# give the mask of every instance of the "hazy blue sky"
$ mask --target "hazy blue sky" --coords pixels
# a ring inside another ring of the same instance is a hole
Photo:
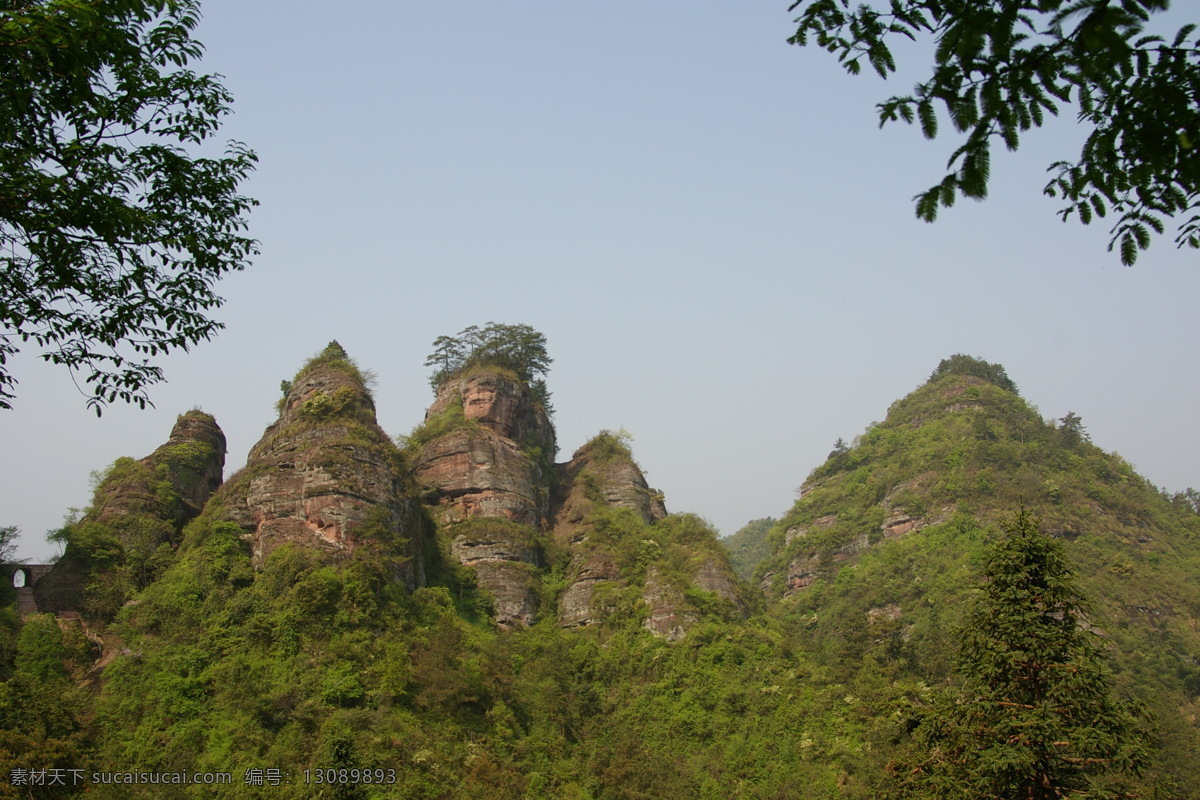
[[[992,195],[985,203],[962,202],[932,226],[914,220],[911,196],[940,179],[953,140],[924,141],[915,127],[876,128],[874,104],[924,76],[917,66],[892,81],[846,76],[827,53],[785,44],[793,29],[787,1],[462,3],[271,0],[207,0],[197,37],[208,46],[204,69],[220,72],[238,100],[222,136],[248,142],[262,162],[244,190],[261,201],[250,222],[263,252],[252,269],[223,281],[225,331],[215,341],[165,361],[169,383],[153,390],[154,411],[115,407],[96,420],[66,373],[25,356],[17,361],[18,407],[0,414],[0,524],[22,527],[22,556],[38,560],[54,552],[41,536],[89,499],[88,475],[123,455],[142,457],[164,442],[177,414],[197,406],[215,415],[229,439],[228,477],[272,420],[280,382],[333,338],[378,376],[379,421],[391,435],[411,430],[432,398],[423,362],[434,337],[488,321],[531,324],[548,336],[562,461],[599,429],[626,427],[651,484],[665,491],[669,510],[699,512],[728,534],[752,518],[781,515],[839,436],[851,439],[926,378],[941,358],[960,351],[1001,363],[1045,417],[1079,413],[1098,446],[1119,452],[1155,483],[1177,489],[1196,484],[1200,427],[1195,424],[1198,256],[1162,239],[1129,270],[1106,251],[1107,227],[1060,223],[1041,191],[1049,162],[1075,156],[1081,136],[1069,119],[1028,136],[1020,153],[994,156]]]

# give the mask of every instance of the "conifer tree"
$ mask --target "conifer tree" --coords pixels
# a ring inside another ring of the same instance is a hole
[[[960,633],[957,687],[940,694],[916,730],[910,759],[889,765],[889,797],[988,800],[1059,800],[1065,798],[1114,798],[1128,796],[1119,781],[1140,774],[1146,762],[1139,721],[1131,706],[1115,696],[1101,635],[1086,622],[1087,604],[1075,586],[1073,571],[1060,543],[1040,533],[1035,519],[1023,508],[1002,529],[1003,535],[988,552],[984,572],[986,582]]]

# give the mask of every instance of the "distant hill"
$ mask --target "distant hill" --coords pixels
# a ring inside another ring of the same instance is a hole
[[[722,545],[728,550],[730,562],[739,578],[744,581],[750,581],[753,577],[756,567],[772,554],[767,535],[778,520],[768,517],[749,522],[733,534],[721,540]]]

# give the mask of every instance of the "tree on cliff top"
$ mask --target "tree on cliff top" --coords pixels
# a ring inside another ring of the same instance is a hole
[[[1181,217],[1175,243],[1200,248],[1200,113],[1200,39],[1188,42],[1195,25],[1185,25],[1171,41],[1142,33],[1151,13],[1168,8],[1168,0],[894,0],[881,10],[866,2],[851,11],[851,0],[796,0],[789,9],[802,9],[791,43],[803,46],[813,37],[817,45],[835,54],[849,73],[859,74],[863,59],[884,79],[897,68],[889,43],[897,38],[931,37],[935,46],[932,76],[910,95],[892,97],[878,105],[880,125],[897,120],[918,121],[926,138],[935,138],[944,114],[963,139],[948,161],[949,173],[937,184],[916,196],[916,216],[930,223],[960,195],[980,200],[987,195],[992,144],[998,139],[1010,150],[1017,150],[1021,134],[1059,112],[1060,104],[1079,103],[1078,120],[1091,130],[1076,162],[1058,161],[1049,166],[1052,177],[1043,192],[1066,201],[1061,218],[1077,215],[1082,223],[1114,213],[1109,250],[1118,244],[1122,263],[1131,266],[1150,242],[1150,231],[1164,233],[1164,220]]]
[[[257,158],[240,143],[228,142],[223,158],[193,157],[183,148],[210,139],[229,110],[231,96],[214,75],[198,75],[186,66],[202,54],[202,46],[189,36],[199,20],[198,0],[0,0],[0,319],[0,408],[10,408],[17,382],[7,361],[32,342],[45,360],[81,373],[90,393],[88,405],[97,411],[117,399],[146,407],[148,387],[164,377],[150,358],[209,339],[224,326],[206,316],[223,302],[212,287],[225,273],[243,269],[256,251],[256,242],[242,235],[253,200],[236,193]]]
[[[435,389],[446,380],[472,368],[486,366],[497,367],[511,371],[537,394],[541,391],[547,400],[544,381],[534,377],[547,375],[552,360],[547,353],[545,336],[527,324],[509,325],[490,322],[483,327],[470,326],[455,336],[439,336],[433,343],[435,350],[426,358],[425,365],[435,367],[429,381]]]
[[[890,797],[1016,800],[1060,800],[1064,798],[1113,798],[1130,796],[1106,781],[1107,777],[1138,776],[1146,764],[1138,718],[1129,706],[1114,696],[1103,640],[1087,623],[1087,605],[1075,585],[1074,574],[1060,543],[1042,534],[1032,516],[1023,508],[1002,527],[1003,535],[988,551],[983,572],[986,581],[961,630],[958,658],[959,686],[939,697],[916,731],[912,761],[890,764]]]

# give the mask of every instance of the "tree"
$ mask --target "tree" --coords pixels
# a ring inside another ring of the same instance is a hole
[[[0,526],[0,565],[8,563],[16,551],[17,544],[16,543],[19,536],[19,529],[15,526]]]
[[[1066,415],[1060,419],[1058,429],[1062,442],[1069,447],[1076,447],[1083,442],[1090,442],[1090,437],[1082,422],[1082,418],[1071,410]]]
[[[0,0],[0,324],[0,408],[10,408],[17,383],[8,360],[31,342],[41,350],[40,358],[81,373],[91,394],[87,404],[97,412],[117,399],[146,407],[148,387],[164,377],[151,358],[210,339],[223,325],[205,315],[222,303],[212,285],[227,272],[244,269],[257,244],[243,235],[248,211],[257,202],[237,194],[237,186],[253,168],[257,157],[241,143],[228,142],[222,157],[191,156],[183,146],[200,146],[216,132],[232,98],[215,75],[197,75],[187,65],[202,54],[202,46],[189,37],[199,18],[198,0]]]
[[[1102,637],[1087,622],[1087,604],[1075,586],[1073,573],[1060,543],[1040,533],[1035,520],[1023,508],[1002,528],[1003,536],[988,550],[983,571],[986,581],[961,630],[958,657],[959,686],[940,696],[915,733],[914,760],[890,765],[892,797],[1047,800],[1063,798],[1117,798],[1122,790],[1103,780],[1106,775],[1135,776],[1143,770],[1145,758],[1137,717],[1128,705],[1114,697]]]
[[[1008,377],[1005,369],[1002,365],[964,354],[955,354],[946,359],[942,359],[927,381],[931,383],[947,375],[965,375],[980,378],[1015,394],[1019,394],[1016,384]]]
[[[425,365],[435,367],[429,381],[435,390],[445,381],[474,367],[489,366],[510,370],[529,386],[535,399],[550,413],[550,395],[544,380],[534,376],[547,374],[553,360],[547,353],[545,336],[526,324],[510,325],[490,322],[482,328],[470,326],[455,336],[439,336],[433,343],[435,350],[426,358]]]
[[[932,38],[936,46],[931,78],[917,85],[913,95],[894,96],[878,105],[880,125],[894,121],[919,122],[925,138],[936,138],[943,116],[964,139],[949,158],[947,176],[915,197],[917,217],[932,223],[941,206],[951,207],[959,195],[981,200],[987,195],[991,146],[998,139],[1015,152],[1022,134],[1060,112],[1060,104],[1079,103],[1078,119],[1091,130],[1077,161],[1056,161],[1044,192],[1068,203],[1059,213],[1064,220],[1075,214],[1083,224],[1114,213],[1108,250],[1119,244],[1121,262],[1131,266],[1150,242],[1150,231],[1164,233],[1166,219],[1179,216],[1176,245],[1200,246],[1200,39],[1187,41],[1196,26],[1185,25],[1172,40],[1142,34],[1152,12],[1166,9],[1170,0],[893,0],[884,11],[864,3],[850,12],[850,0],[796,0],[790,9],[802,9],[792,44],[806,45],[810,38],[837,57],[850,74],[859,74],[863,58],[884,79],[897,68],[889,43],[897,38]]]

